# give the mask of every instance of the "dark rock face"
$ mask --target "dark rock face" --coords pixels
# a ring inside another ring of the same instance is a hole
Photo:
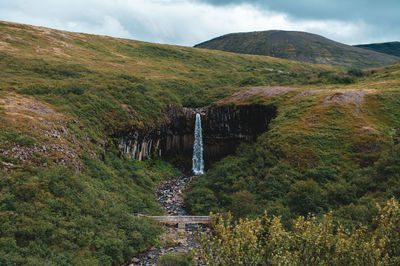
[[[230,154],[234,153],[238,145],[242,142],[249,142],[254,141],[257,136],[267,130],[269,122],[277,115],[276,108],[272,106],[260,105],[232,106],[213,106],[205,108],[187,108],[170,105],[166,107],[165,112],[168,118],[167,122],[161,123],[154,128],[143,130],[138,129],[119,136],[120,140],[119,144],[121,152],[125,153],[130,157],[140,160],[151,157],[154,153],[162,158],[168,160],[181,168],[190,169],[193,150],[195,119],[196,113],[200,113],[202,118],[203,142],[205,166],[209,168],[212,163]]]

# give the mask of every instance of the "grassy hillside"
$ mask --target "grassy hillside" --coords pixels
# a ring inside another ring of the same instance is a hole
[[[169,164],[157,160],[138,162],[120,155],[113,138],[116,132],[128,130],[133,127],[149,127],[164,119],[162,108],[167,104],[190,106],[205,106],[211,104],[245,104],[256,102],[276,105],[280,114],[254,145],[242,146],[236,155],[224,159],[217,167],[201,178],[188,195],[188,202],[195,212],[206,212],[211,209],[194,201],[210,195],[210,206],[215,206],[220,199],[223,209],[234,211],[232,201],[243,198],[255,212],[235,213],[239,215],[257,215],[264,208],[275,208],[273,213],[289,216],[311,209],[315,201],[307,202],[302,208],[290,203],[285,193],[292,189],[293,203],[304,187],[318,193],[332,190],[337,195],[349,195],[349,199],[335,198],[334,205],[318,204],[317,212],[343,208],[363,210],[376,199],[384,199],[389,192],[396,196],[398,178],[385,174],[381,177],[372,177],[373,171],[398,171],[394,168],[386,169],[385,165],[395,165],[397,153],[392,152],[392,129],[400,127],[398,117],[399,65],[368,72],[253,55],[244,55],[185,47],[161,45],[108,37],[66,32],[6,22],[0,22],[0,227],[0,264],[42,264],[119,265],[155,241],[160,229],[150,221],[132,216],[135,212],[154,214],[161,212],[152,193],[153,186],[160,180],[178,174]],[[248,97],[236,97],[248,89],[255,91]],[[270,87],[280,85],[276,93],[270,93]],[[379,183],[367,178],[383,178]],[[351,190],[348,184],[364,190]],[[358,216],[343,209],[344,214]],[[374,162],[380,158],[380,163],[374,168]]]
[[[199,44],[194,47],[226,51],[237,53],[263,55],[300,61],[313,63],[337,65],[349,67],[368,68],[382,66],[392,64],[395,62],[399,62],[400,58],[380,53],[354,47],[330,40],[321,36],[304,32],[286,31],[271,30],[269,31],[227,34]]]
[[[400,198],[400,167],[400,148],[398,144],[400,121],[400,89],[400,65],[395,65],[376,72],[371,72],[354,84],[342,86],[330,85],[283,89],[279,95],[270,94],[271,87],[257,90],[251,89],[255,95],[246,99],[241,98],[240,105],[255,101],[278,105],[278,115],[271,124],[269,130],[259,137],[254,144],[244,145],[237,150],[237,154],[223,159],[204,175],[194,181],[193,188],[186,194],[186,202],[195,214],[231,211],[235,217],[256,217],[262,215],[266,209],[270,215],[281,215],[285,225],[289,228],[291,219],[310,213],[320,215],[332,211],[349,228],[359,222],[369,224],[377,213],[376,204],[384,202],[392,197]],[[238,101],[234,94],[220,102],[226,104]]]
[[[377,43],[367,44],[355,45],[355,47],[358,47],[364,49],[375,51],[377,52],[395,56],[400,57],[400,42],[395,42]]]
[[[116,132],[125,131],[133,127],[148,127],[165,118],[161,112],[164,105],[172,103],[177,105],[196,106],[208,105],[230,94],[239,87],[252,85],[303,84],[327,82],[327,78],[339,83],[349,82],[353,77],[344,71],[335,68],[256,56],[236,55],[215,51],[204,51],[199,49],[153,44],[129,40],[60,31],[0,21],[0,188],[1,192],[0,205],[0,264],[92,264],[114,265],[130,259],[136,253],[154,242],[159,230],[152,222],[134,217],[133,213],[155,214],[161,212],[151,191],[155,183],[176,173],[171,167],[162,162],[150,162],[143,165],[120,156],[113,139]],[[327,72],[327,77],[320,77],[320,71]]]

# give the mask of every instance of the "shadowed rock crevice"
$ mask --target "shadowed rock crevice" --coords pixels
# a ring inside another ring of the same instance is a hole
[[[238,145],[242,142],[251,142],[255,140],[257,136],[266,131],[270,122],[277,114],[276,107],[269,105],[254,105],[226,106],[214,106],[202,108],[187,108],[170,105],[165,108],[165,113],[168,118],[168,122],[160,123],[154,128],[144,130],[134,129],[129,132],[119,134],[120,141],[119,145],[121,152],[126,154],[130,157],[140,160],[157,155],[164,159],[173,163],[177,166],[186,169],[190,169],[193,150],[195,119],[196,113],[200,113],[202,122],[203,134],[204,158],[206,169],[210,167],[213,163],[230,154],[234,153]]]

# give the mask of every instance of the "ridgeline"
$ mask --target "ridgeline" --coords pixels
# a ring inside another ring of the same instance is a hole
[[[380,50],[374,49],[360,49],[365,47],[355,47],[336,42],[318,35],[305,32],[271,30],[267,31],[227,34],[196,45],[195,47],[225,51],[237,53],[262,55],[299,61],[312,63],[336,65],[363,69],[368,68],[379,67],[392,64],[400,61],[400,57],[396,57],[395,54],[389,55]]]

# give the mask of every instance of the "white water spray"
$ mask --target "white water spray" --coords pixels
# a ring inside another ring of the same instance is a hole
[[[192,161],[193,165],[192,166],[192,170],[195,175],[204,174],[204,170],[203,151],[202,128],[201,125],[201,118],[199,113],[197,113],[196,116],[195,126],[194,137],[195,137],[193,149],[193,154]]]

